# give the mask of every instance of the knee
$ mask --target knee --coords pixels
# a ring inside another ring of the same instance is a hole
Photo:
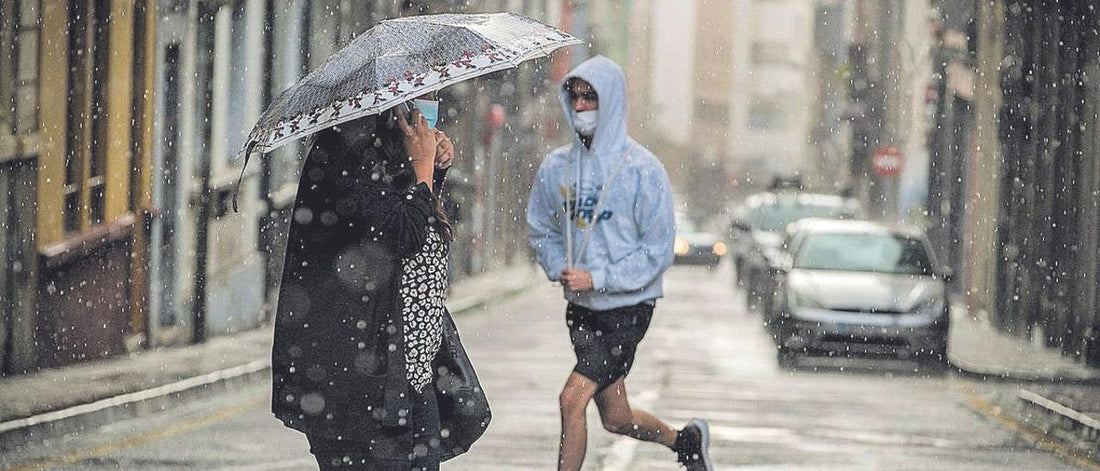
[[[609,432],[622,435],[628,434],[633,430],[634,426],[631,415],[625,414],[607,414],[605,415],[601,415],[602,424],[605,429]]]

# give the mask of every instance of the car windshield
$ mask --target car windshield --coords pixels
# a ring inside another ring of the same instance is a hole
[[[817,234],[808,236],[796,252],[793,268],[821,270],[851,271],[919,275],[932,275],[932,266],[924,246],[919,240],[903,236],[886,234]]]
[[[756,227],[760,230],[771,232],[779,232],[784,231],[787,225],[800,219],[813,217],[828,218],[837,218],[849,215],[850,211],[843,206],[784,203],[762,206],[758,211],[756,221]]]
[[[696,232],[696,228],[692,220],[685,216],[677,214],[675,221],[676,229],[678,233],[689,233]]]

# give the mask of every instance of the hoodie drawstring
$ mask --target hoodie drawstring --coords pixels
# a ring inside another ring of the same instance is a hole
[[[593,213],[591,227],[583,233],[579,252],[576,257],[577,261],[583,260],[589,242],[602,213],[605,204],[609,195],[609,191],[615,178],[621,170],[627,161],[629,154],[629,147],[621,157],[618,163],[611,173],[604,178],[603,183],[597,203]],[[577,199],[579,199],[580,177],[580,173],[578,170],[577,175]]]

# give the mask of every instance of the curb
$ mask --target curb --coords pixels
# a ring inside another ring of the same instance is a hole
[[[182,399],[193,399],[225,390],[232,386],[248,383],[265,376],[270,367],[270,359],[265,359],[148,389],[101,399],[96,401],[6,422],[0,423],[0,451],[35,440],[79,432],[114,421],[131,418],[167,409]]]
[[[1092,378],[1070,377],[1072,376],[1054,377],[1046,375],[1039,375],[1016,371],[995,370],[977,366],[953,357],[948,353],[948,360],[952,370],[966,376],[985,381],[1008,383],[1032,383],[1092,386],[1100,385],[1100,376]]]
[[[971,317],[964,303],[956,297],[950,300],[951,310],[951,326],[952,332],[949,336],[948,359],[952,369],[967,376],[987,381],[1026,383],[1056,383],[1070,385],[1100,385],[1100,370],[1085,369],[1071,372],[1072,366],[1059,372],[1039,372],[1005,368],[997,366],[983,365],[980,356],[976,361],[973,355],[961,355],[956,345],[960,342],[974,341],[974,337],[958,333],[956,329],[987,331],[986,335],[993,336],[982,340],[996,339],[1002,336],[1014,342],[1029,343],[1017,339],[1007,334],[1003,334],[988,325],[989,321]]]
[[[1038,416],[1039,420],[1029,420],[1033,426],[1037,427],[1053,439],[1056,439],[1084,453],[1090,458],[1096,460],[1100,444],[1100,420],[1087,414],[1081,412],[1043,395],[1027,390],[1020,390],[1017,395],[1025,413],[1033,413]]]
[[[266,378],[271,366],[269,357],[252,362],[143,390],[122,394],[23,418],[0,422],[0,451],[10,449],[32,441],[85,431],[115,421],[129,419],[168,409],[182,400],[199,398]],[[512,297],[532,287],[538,278],[534,270],[525,270],[522,278],[480,295],[474,295],[461,298],[450,304],[452,314],[457,315],[494,302]]]

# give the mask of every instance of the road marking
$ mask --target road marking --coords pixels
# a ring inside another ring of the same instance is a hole
[[[310,469],[318,462],[312,458],[304,458],[295,460],[283,461],[276,463],[263,463],[252,465],[226,467],[216,468],[220,471],[266,471],[289,470],[295,470]]]
[[[1078,451],[1057,441],[1047,438],[1043,431],[1013,418],[1007,414],[999,407],[982,398],[971,389],[963,386],[956,386],[967,398],[972,408],[984,415],[995,420],[1035,445],[1036,447],[1054,454],[1064,461],[1075,466],[1094,471],[1100,471],[1100,464],[1088,458],[1085,454]]]
[[[155,430],[149,433],[109,443],[88,449],[28,462],[3,469],[7,471],[23,471],[47,469],[51,467],[66,464],[74,464],[93,457],[102,455],[188,432],[195,429],[223,421],[246,412],[269,402],[267,397],[245,401],[229,408],[207,414],[186,422]]]

